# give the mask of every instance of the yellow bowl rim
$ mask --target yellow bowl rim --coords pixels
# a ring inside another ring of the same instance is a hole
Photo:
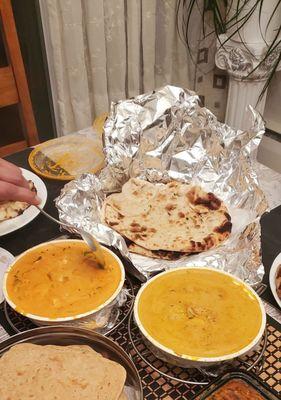
[[[69,175],[59,176],[49,174],[40,170],[37,166],[34,161],[35,154],[39,151],[41,151],[46,147],[48,147],[51,142],[54,142],[61,138],[59,137],[57,138],[51,139],[39,144],[35,147],[33,149],[29,155],[28,158],[28,162],[32,170],[36,173],[42,177],[53,180],[64,181],[68,181],[76,179],[77,178],[73,175]],[[103,167],[105,163],[103,151],[102,149],[97,148],[96,150],[98,155],[100,156],[101,160],[97,165],[96,167],[92,169],[90,173],[94,174],[99,171]]]

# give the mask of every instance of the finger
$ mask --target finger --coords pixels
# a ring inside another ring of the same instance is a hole
[[[8,169],[13,170],[17,169],[18,171],[19,167],[5,160],[0,158],[0,171],[3,167],[3,169]]]
[[[3,169],[7,169],[11,171],[20,170],[20,168],[16,165],[9,162],[10,161],[3,160],[3,158],[0,158],[0,172]]]
[[[34,191],[33,193],[31,190],[11,184],[6,182],[0,181],[0,201],[21,201],[26,202],[30,204],[36,205],[40,204],[41,201]]]
[[[28,189],[29,187],[28,181],[23,177],[21,169],[14,165],[5,161],[6,160],[0,160],[1,161],[0,168],[0,180],[8,182],[15,185],[23,187]]]

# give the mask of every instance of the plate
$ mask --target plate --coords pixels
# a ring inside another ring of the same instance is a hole
[[[10,338],[0,344],[0,357],[14,345],[20,343],[30,343],[42,345],[59,345],[63,346],[68,345],[87,345],[91,347],[96,351],[100,353],[105,357],[119,363],[126,369],[127,375],[125,386],[125,391],[129,400],[143,400],[142,387],[140,378],[136,368],[130,358],[120,346],[108,338],[86,329],[70,327],[55,327],[53,326],[33,329],[29,331],[17,334]]]
[[[17,230],[22,227],[26,225],[34,219],[40,212],[36,207],[30,206],[20,215],[14,218],[4,221],[0,222],[0,237],[7,234]],[[47,190],[45,185],[43,181],[36,175],[32,172],[28,170],[21,168],[24,177],[28,180],[32,180],[37,190],[37,194],[41,200],[40,207],[43,208],[46,202],[47,198]]]
[[[274,260],[270,270],[269,279],[270,287],[273,295],[276,301],[280,308],[281,308],[281,299],[278,297],[276,289],[276,283],[275,278],[279,265],[281,265],[281,253],[279,253],[279,254]]]
[[[29,156],[28,161],[32,169],[38,174],[49,179],[62,180],[71,180],[83,173],[95,173],[103,166],[104,160],[104,156],[102,150],[102,143],[100,139],[86,134],[73,134],[47,141],[35,147]]]
[[[277,400],[278,398],[269,388],[265,386],[264,382],[260,381],[258,377],[249,375],[244,372],[231,372],[219,377],[206,388],[203,389],[192,399],[197,400],[206,400],[218,397],[216,395],[220,389],[233,381],[243,382],[247,389],[255,392],[248,393],[247,399],[249,395],[250,395],[256,398],[267,400]],[[229,398],[231,398],[231,393],[234,393],[232,398],[236,397],[235,392],[229,390],[228,395],[224,394]],[[237,393],[237,397],[242,398]],[[224,396],[220,398],[226,398]]]
[[[4,249],[0,247],[0,304],[2,303],[4,299],[3,290],[3,280],[5,272],[14,260],[14,256],[11,253]]]

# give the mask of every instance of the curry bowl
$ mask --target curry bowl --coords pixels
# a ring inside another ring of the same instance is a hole
[[[37,325],[73,324],[75,322],[92,322],[92,326],[96,327],[101,322],[95,323],[95,319],[105,321],[109,316],[111,309],[124,285],[125,273],[121,260],[111,251],[103,246],[105,265],[102,269],[94,259],[93,254],[83,240],[57,240],[41,244],[26,251],[16,258],[5,273],[3,284],[3,292],[6,301],[15,311],[29,318]]]
[[[208,366],[224,362],[229,362],[250,352],[259,345],[266,326],[266,314],[261,300],[252,288],[241,280],[228,273],[211,268],[199,267],[183,267],[164,272],[154,277],[142,286],[135,299],[134,312],[134,319],[147,345],[156,356],[164,361],[184,368]]]

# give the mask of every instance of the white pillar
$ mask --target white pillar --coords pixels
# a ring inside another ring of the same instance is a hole
[[[222,48],[218,42],[218,49],[216,53],[215,61],[218,68],[226,70],[229,76],[229,87],[227,104],[225,122],[234,127],[240,129],[249,129],[251,121],[250,116],[246,109],[249,104],[256,108],[263,115],[266,98],[266,92],[260,101],[258,101],[261,92],[281,50],[281,47],[275,49],[268,59],[254,71],[255,68],[263,58],[267,51],[267,47],[272,41],[277,26],[280,25],[281,16],[281,12],[273,18],[267,30],[267,23],[274,8],[277,0],[263,2],[261,22],[261,31],[259,25],[259,6],[248,21],[240,30],[240,35],[235,34]],[[220,42],[224,42],[232,32],[220,36]],[[242,12],[246,13],[248,8],[256,1],[252,1]],[[235,11],[236,4],[233,0],[233,8]],[[232,16],[232,10],[228,15]],[[264,38],[266,39],[267,43],[265,43]],[[251,75],[248,74],[253,71]]]

